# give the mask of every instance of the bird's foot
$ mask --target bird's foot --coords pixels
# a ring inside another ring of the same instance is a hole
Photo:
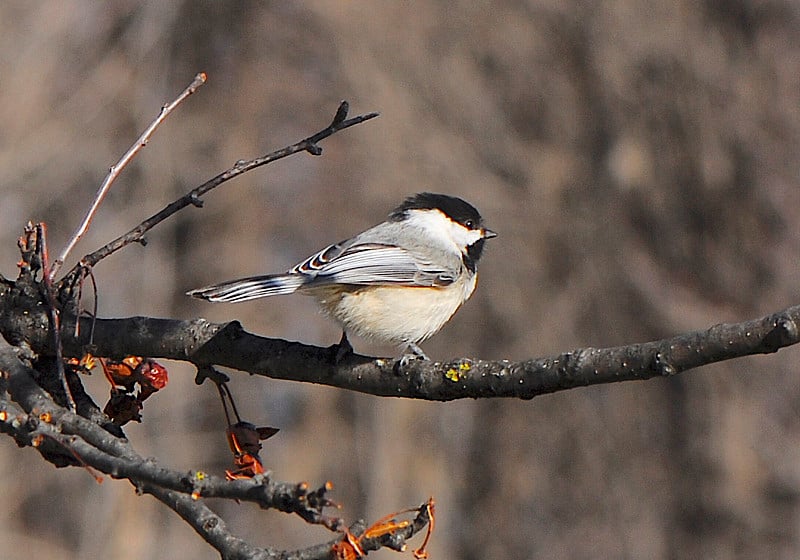
[[[404,368],[410,364],[413,360],[424,360],[429,361],[430,359],[418,345],[414,343],[408,343],[406,351],[400,359],[397,364],[400,368]]]

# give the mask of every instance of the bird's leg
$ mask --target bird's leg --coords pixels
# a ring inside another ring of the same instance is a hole
[[[346,357],[353,353],[353,348],[348,339],[346,331],[343,330],[342,336],[339,343],[338,342],[335,358],[335,362],[337,365],[343,361]]]
[[[429,361],[430,359],[418,345],[412,342],[407,342],[407,349],[403,356],[400,359],[399,363],[400,367],[404,367],[408,365],[412,360],[424,360]]]

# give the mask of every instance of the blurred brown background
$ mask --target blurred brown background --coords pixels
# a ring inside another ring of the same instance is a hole
[[[283,270],[315,250],[380,221],[403,197],[423,189],[456,194],[475,204],[500,236],[488,244],[476,295],[425,349],[433,358],[474,357],[522,359],[581,347],[628,344],[765,314],[799,302],[800,3],[780,0],[563,2],[278,2],[101,2],[55,1],[0,3],[0,273],[15,277],[16,239],[28,218],[48,222],[51,247],[60,248],[78,223],[105,173],[157,113],[200,70],[210,81],[174,114],[117,183],[74,258],[93,250],[232,163],[290,144],[328,124],[340,99],[350,100],[353,114],[378,110],[382,117],[325,140],[323,157],[296,156],[239,178],[207,196],[205,209],[188,209],[150,233],[148,247],[131,246],[97,266],[101,315],[239,319],[253,332],[323,345],[335,343],[340,333],[302,296],[238,305],[212,305],[182,296],[187,289],[240,276]],[[574,390],[529,401],[470,401],[440,404],[378,398],[234,373],[232,389],[247,420],[282,428],[261,456],[278,480],[333,481],[346,519],[371,518],[436,497],[439,515],[431,554],[435,559],[796,558],[800,555],[800,389],[795,348],[773,356],[736,361],[668,379]],[[3,558],[211,559],[217,556],[177,516],[123,482],[96,483],[81,468],[58,471],[4,437],[0,442],[0,553]],[[145,404],[144,423],[126,429],[137,448],[171,467],[221,473],[229,461],[215,389],[194,386],[192,368],[169,363],[172,384]],[[212,503],[236,533],[259,545],[296,548],[327,540],[331,534],[285,515],[244,505]],[[86,382],[102,403],[108,389],[97,374]],[[361,353],[393,353],[354,339]],[[375,558],[400,558],[386,550]]]

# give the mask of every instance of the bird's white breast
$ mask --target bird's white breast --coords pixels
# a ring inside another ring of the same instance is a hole
[[[446,287],[423,287],[375,286],[356,288],[345,288],[341,286],[331,286],[310,291],[318,300],[324,312],[339,321],[345,330],[363,337],[396,344],[420,343],[440,330],[464,302],[470,297],[476,286],[476,275],[470,275]]]

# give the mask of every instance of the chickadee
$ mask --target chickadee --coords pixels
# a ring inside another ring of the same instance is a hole
[[[420,193],[408,198],[393,210],[386,221],[342,242],[329,246],[284,273],[240,279],[190,291],[188,295],[214,302],[238,302],[270,296],[298,292],[314,296],[325,313],[339,322],[344,330],[340,349],[352,350],[347,340],[347,331],[363,337],[408,347],[415,357],[427,359],[418,344],[438,332],[475,290],[477,277],[476,265],[481,256],[485,240],[497,235],[486,228],[478,211],[462,199],[442,194]]]

